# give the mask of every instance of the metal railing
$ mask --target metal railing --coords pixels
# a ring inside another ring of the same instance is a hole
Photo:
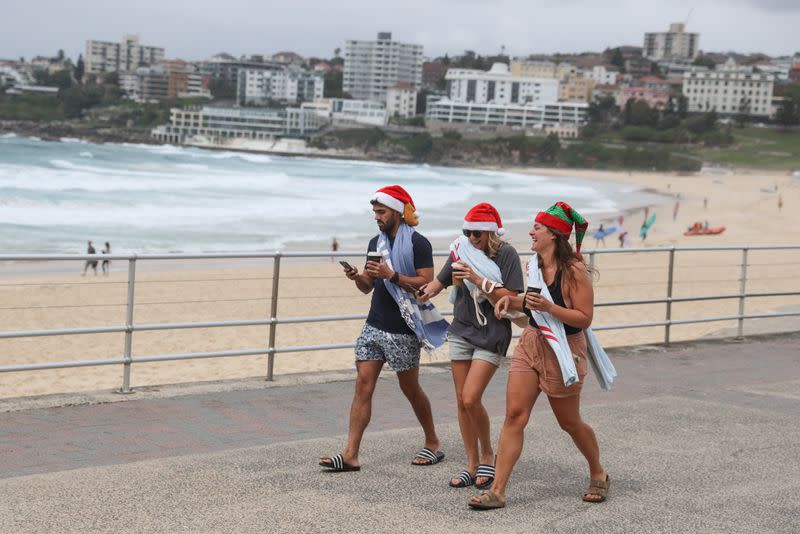
[[[28,261],[26,262],[121,260],[128,261],[126,316],[125,325],[16,331],[0,331],[0,339],[115,333],[124,333],[124,346],[122,358],[116,358],[20,364],[0,366],[0,373],[122,364],[123,371],[121,393],[131,392],[131,368],[132,364],[210,358],[267,355],[266,380],[273,380],[275,356],[279,354],[352,348],[354,343],[330,343],[311,345],[276,346],[276,333],[279,325],[342,321],[365,320],[366,314],[308,316],[302,317],[278,317],[278,307],[282,259],[308,258],[361,257],[361,252],[276,252],[259,254],[243,253],[105,255],[0,255],[0,262]],[[596,302],[595,307],[611,307],[665,304],[664,320],[601,325],[592,328],[596,331],[656,327],[664,327],[664,344],[670,344],[671,326],[720,321],[737,321],[737,337],[742,337],[744,320],[751,319],[800,316],[800,312],[790,311],[745,314],[745,303],[747,298],[798,296],[800,291],[747,292],[748,256],[749,251],[777,251],[800,250],[800,245],[765,245],[761,246],[663,247],[594,250],[586,253],[589,265],[594,266],[597,256],[620,254],[666,254],[668,258],[665,296],[657,298]],[[211,259],[272,259],[272,280],[269,317],[261,319],[200,322],[135,324],[135,309],[136,267],[138,262],[160,260],[206,260]],[[242,327],[243,326],[268,326],[267,346],[250,349],[178,354],[132,355],[134,333],[139,332],[189,329]],[[681,297],[674,297],[675,253],[740,251],[739,292]],[[738,314],[682,319],[673,319],[673,304],[723,299],[738,299]],[[448,252],[435,252],[434,257],[446,257]],[[447,316],[453,312],[442,312]]]

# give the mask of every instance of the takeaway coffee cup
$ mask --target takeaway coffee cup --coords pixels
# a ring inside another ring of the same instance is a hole
[[[382,259],[382,255],[376,251],[369,251],[367,254],[367,261],[373,261],[377,263],[380,263]]]
[[[541,287],[532,286],[528,286],[526,290],[526,297],[528,293],[532,293],[539,294],[541,293]],[[525,307],[529,309],[530,309],[526,302]]]
[[[452,279],[452,285],[457,286],[462,284],[463,283],[463,279],[458,278],[455,276],[456,270],[461,268],[462,264],[458,262],[453,262],[452,261],[451,266],[453,268]]]

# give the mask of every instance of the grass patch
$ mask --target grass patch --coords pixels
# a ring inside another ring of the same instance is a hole
[[[800,167],[800,132],[794,131],[785,131],[768,128],[749,127],[741,129],[733,129],[734,142],[731,146],[722,148],[701,148],[693,151],[705,161],[736,166],[775,169],[792,169]]]

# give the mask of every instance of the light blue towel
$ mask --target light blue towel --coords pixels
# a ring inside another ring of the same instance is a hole
[[[587,342],[589,358],[595,377],[603,390],[610,390],[617,373],[612,363],[591,328],[585,330]]]
[[[398,305],[401,315],[408,326],[417,336],[427,350],[433,350],[441,346],[444,342],[449,324],[430,302],[420,302],[412,295],[387,279],[383,281],[387,290]],[[412,238],[414,230],[404,222],[401,223],[392,246],[386,233],[382,232],[379,237],[377,244],[377,250],[391,269],[406,276],[416,276]]]

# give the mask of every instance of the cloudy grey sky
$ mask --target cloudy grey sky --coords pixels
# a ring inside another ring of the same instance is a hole
[[[687,30],[700,33],[700,49],[710,51],[763,52],[774,56],[800,52],[800,0],[510,0],[298,0],[290,1],[260,0],[138,0],[127,2],[108,0],[3,0],[0,10],[0,59],[53,53],[60,48],[73,58],[83,51],[86,39],[120,41],[123,33],[139,34],[143,44],[163,46],[169,58],[202,59],[223,50],[233,54],[270,54],[280,50],[292,50],[304,55],[328,56],[347,39],[373,39],[377,31],[391,31],[396,40],[424,44],[426,56],[459,53],[468,48],[482,54],[499,52],[502,44],[511,55],[596,50],[626,44],[642,45],[644,31],[665,31],[670,22],[684,21],[691,10]]]

